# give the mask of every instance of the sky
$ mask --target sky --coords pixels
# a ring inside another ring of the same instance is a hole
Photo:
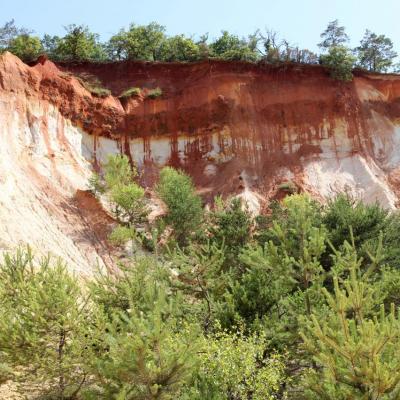
[[[63,35],[63,26],[73,23],[88,25],[91,30],[100,34],[105,41],[122,27],[127,27],[130,23],[145,24],[154,21],[166,26],[168,35],[182,33],[196,37],[208,32],[210,38],[216,38],[223,29],[240,36],[244,36],[253,32],[258,28],[262,30],[272,29],[293,44],[316,51],[320,33],[324,30],[329,21],[337,19],[344,25],[351,39],[351,47],[357,46],[367,28],[379,34],[384,34],[393,40],[396,52],[400,53],[400,0],[215,0],[204,0],[198,1],[182,0],[0,0],[0,26],[14,17],[17,25],[32,29],[40,36],[44,33]]]

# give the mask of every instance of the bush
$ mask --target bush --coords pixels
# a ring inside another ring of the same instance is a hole
[[[104,194],[108,197],[116,218],[121,225],[114,229],[109,238],[112,243],[118,246],[122,246],[128,241],[137,238],[136,231],[137,225],[141,225],[146,223],[149,210],[146,203],[144,189],[133,181],[137,174],[136,169],[131,166],[128,158],[124,155],[110,155],[104,167],[103,179],[95,172],[89,180],[89,186],[95,195]]]
[[[162,96],[163,93],[161,88],[157,87],[157,88],[149,90],[147,93],[147,97],[151,99],[155,99],[161,96]]]
[[[289,194],[294,194],[298,191],[297,187],[295,183],[291,181],[281,183],[278,187],[278,189],[286,192]]]
[[[118,97],[122,99],[127,99],[127,98],[140,96],[141,92],[141,89],[137,87],[132,87],[121,93],[122,94]]]
[[[40,54],[43,50],[41,42],[38,37],[31,36],[27,34],[22,34],[11,40],[8,50],[26,62],[30,62],[36,60]]]
[[[330,69],[332,78],[339,80],[346,81],[350,81],[353,79],[352,70],[355,62],[355,58],[346,47],[342,46],[334,46],[329,48],[329,51],[327,55],[321,55],[320,59],[322,64],[328,66]]]
[[[379,235],[379,231],[383,230],[387,224],[387,220],[388,212],[377,204],[367,205],[359,201],[352,199],[349,195],[341,194],[334,199],[328,202],[322,217],[322,223],[327,227],[329,239],[335,248],[339,248],[345,241],[350,241],[352,232],[354,242],[357,247],[361,247],[369,241]]]
[[[200,198],[195,192],[195,188],[190,177],[183,172],[174,169],[170,167],[164,167],[160,173],[160,179],[156,189],[157,193],[168,207],[168,213],[166,217],[166,222],[173,227],[175,236],[179,244],[183,245],[187,243],[191,236],[199,227],[202,221],[203,216],[202,203]]]
[[[101,82],[98,78],[91,76],[86,75],[82,75],[76,77],[83,87],[93,95],[97,97],[103,98],[107,97],[111,95],[111,91],[110,90],[103,87]]]
[[[193,387],[188,389],[183,399],[193,400],[212,399],[265,400],[272,400],[277,398],[278,393],[283,396],[282,387],[287,379],[285,375],[285,366],[283,358],[278,355],[265,356],[266,344],[265,337],[254,334],[246,337],[241,331],[231,334],[223,332],[204,338],[203,346],[200,353],[200,362],[196,378]]]
[[[239,253],[251,239],[252,218],[250,213],[247,209],[243,207],[241,200],[239,198],[235,198],[226,203],[221,200],[216,206],[215,210],[209,215],[209,231],[212,242],[217,244],[218,247],[224,248],[225,256],[224,267],[238,267],[239,261]]]

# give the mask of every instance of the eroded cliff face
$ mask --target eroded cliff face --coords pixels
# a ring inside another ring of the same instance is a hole
[[[108,154],[124,152],[135,162],[142,173],[142,183],[149,187],[155,182],[159,168],[166,164],[182,168],[192,175],[206,201],[218,194],[237,194],[247,199],[255,210],[271,199],[280,197],[279,185],[291,180],[300,188],[321,199],[345,190],[368,202],[378,201],[387,208],[394,208],[398,200],[400,184],[400,76],[357,73],[352,83],[334,82],[323,67],[293,65],[275,66],[213,61],[190,64],[167,64],[133,63],[57,65],[43,59],[31,68],[9,53],[0,57],[0,135],[2,140],[0,165],[2,246],[10,245],[17,239],[27,243],[32,240],[58,254],[65,253],[77,263],[82,252],[88,265],[98,256],[104,261],[110,254],[104,239],[111,223],[92,202],[93,213],[77,203],[76,190],[84,190],[91,167],[100,168]],[[97,77],[113,95],[102,99],[91,95],[73,75],[84,73]],[[142,95],[121,100],[117,96],[130,87],[142,88]],[[157,87],[162,89],[162,96],[153,100],[145,96],[147,91]],[[28,217],[34,219],[31,230],[17,222]],[[51,238],[61,236],[60,245]]]

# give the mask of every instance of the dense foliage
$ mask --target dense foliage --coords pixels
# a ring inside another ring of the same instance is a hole
[[[87,26],[73,24],[65,27],[66,33],[63,37],[46,34],[41,38],[32,35],[32,31],[22,28],[17,28],[12,20],[0,27],[0,51],[9,50],[27,62],[33,61],[41,54],[45,53],[51,59],[57,61],[115,61],[130,60],[176,62],[189,62],[208,59],[238,60],[252,62],[285,63],[289,62],[313,64],[321,63],[332,69],[332,77],[341,80],[351,80],[353,66],[376,72],[384,72],[395,69],[394,60],[397,56],[390,38],[367,30],[358,47],[351,50],[348,46],[349,38],[344,27],[339,25],[338,20],[331,21],[321,36],[322,41],[318,45],[321,50],[320,55],[291,43],[271,30],[262,31],[258,30],[246,37],[240,37],[223,30],[220,36],[210,41],[208,34],[196,38],[183,35],[167,36],[165,27],[155,22],[144,25],[130,24],[127,29],[123,28],[106,42],[101,42],[98,34],[91,32]]]
[[[210,210],[204,210],[190,178],[185,173],[168,167],[161,171],[157,192],[166,205],[166,212],[153,222],[148,221],[147,200],[137,181],[138,175],[125,156],[112,156],[108,160],[101,175],[94,175],[90,182],[93,192],[107,202],[120,224],[112,234],[112,239],[118,244],[130,241],[142,249],[120,262],[118,271],[100,270],[91,282],[80,282],[56,259],[35,260],[29,249],[6,255],[0,266],[0,381],[13,380],[21,394],[56,399],[179,399],[253,400],[270,399],[397,399],[400,392],[400,328],[397,308],[400,304],[400,260],[398,230],[400,215],[388,213],[377,205],[364,205],[342,194],[323,206],[304,194],[289,195],[280,203],[273,203],[268,213],[254,218],[237,198],[225,201],[218,197]]]

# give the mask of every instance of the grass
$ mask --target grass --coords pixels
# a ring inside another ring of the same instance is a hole
[[[159,97],[162,96],[163,93],[161,88],[157,87],[157,88],[149,90],[147,94],[147,98],[154,99]]]
[[[94,96],[103,98],[107,97],[112,94],[110,90],[103,87],[101,81],[96,77],[89,74],[81,74],[77,76],[77,79],[85,89],[89,91]]]
[[[296,193],[297,192],[297,188],[296,184],[291,181],[286,181],[288,182],[283,182],[283,183],[279,185],[278,189],[289,193],[292,194]]]
[[[125,99],[132,97],[136,97],[140,95],[141,93],[141,89],[137,87],[132,87],[122,92],[122,94],[118,98]]]

